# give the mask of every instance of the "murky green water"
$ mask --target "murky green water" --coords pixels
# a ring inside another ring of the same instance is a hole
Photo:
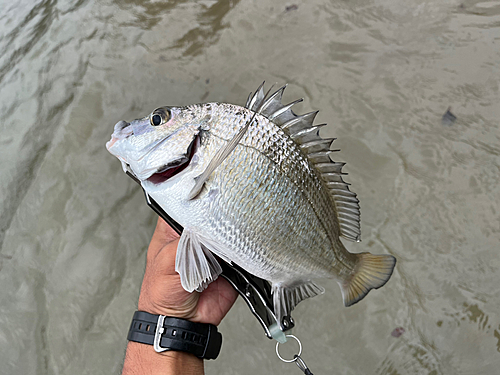
[[[117,160],[106,152],[104,145],[118,120],[138,118],[160,105],[182,105],[210,100],[244,104],[247,95],[263,81],[290,84],[284,99],[306,98],[301,110],[322,109],[316,120],[330,124],[322,134],[338,137],[335,146],[342,149],[336,158],[346,163],[347,180],[362,201],[362,243],[347,245],[352,252],[392,253],[399,259],[395,274],[386,286],[351,308],[344,308],[335,281],[321,281],[328,293],[299,305],[293,314],[298,325],[294,332],[304,343],[304,358],[315,374],[497,374],[500,366],[500,132],[500,2],[413,0],[401,2],[387,0],[315,1],[299,2],[279,1],[112,1],[2,0],[0,4],[0,374],[118,374],[121,369],[130,319],[134,312],[145,263],[145,252],[156,218],[144,202],[141,190],[123,173]],[[301,373],[294,366],[281,363],[275,356],[273,343],[267,339],[244,303],[240,300],[220,327],[225,339],[220,358],[207,364],[206,374]],[[458,119],[452,124],[441,124],[441,117],[449,106]],[[390,334],[398,326],[406,331],[399,339]]]

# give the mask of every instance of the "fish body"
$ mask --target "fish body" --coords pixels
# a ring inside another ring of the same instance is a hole
[[[315,113],[298,116],[280,102],[284,87],[267,99],[261,88],[247,101],[246,107],[223,103],[207,103],[181,107],[166,107],[158,109],[149,116],[131,123],[119,122],[107,149],[122,161],[123,165],[141,180],[143,188],[170,216],[184,227],[177,254],[176,267],[186,291],[202,290],[222,272],[211,252],[229,262],[234,262],[252,274],[272,282],[275,310],[279,318],[288,315],[297,303],[306,298],[322,293],[323,289],[311,279],[322,277],[335,278],[341,286],[345,304],[350,305],[358,301],[372,289],[384,285],[392,272],[396,260],[390,255],[352,254],[346,250],[339,237],[359,241],[359,208],[356,196],[342,179],[342,163],[332,162],[329,156],[331,140],[319,137],[320,126],[312,126]],[[192,194],[201,175],[203,184],[200,193]],[[220,151],[228,148],[235,138],[228,155],[220,158]],[[210,163],[221,158],[213,171]],[[208,169],[210,175],[202,177]]]

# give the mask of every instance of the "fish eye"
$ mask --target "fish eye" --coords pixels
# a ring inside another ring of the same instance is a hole
[[[150,117],[150,122],[152,126],[157,126],[162,124],[166,122],[170,119],[170,110],[165,107],[161,107],[163,108],[159,108],[154,111],[153,112]]]
[[[161,119],[160,115],[156,114],[157,115],[153,115],[151,120],[152,124],[156,126],[160,124],[161,123]]]

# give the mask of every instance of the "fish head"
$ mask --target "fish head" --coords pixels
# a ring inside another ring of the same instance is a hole
[[[141,181],[150,179],[154,182],[161,182],[182,171],[190,162],[194,155],[196,147],[199,143],[199,134],[202,123],[192,111],[187,111],[181,107],[161,107],[156,109],[149,116],[129,122],[120,121],[115,125],[111,140],[106,143],[106,147],[110,153],[117,157],[121,162],[125,172],[130,171]]]

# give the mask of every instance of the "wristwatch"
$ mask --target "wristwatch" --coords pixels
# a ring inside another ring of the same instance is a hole
[[[145,344],[153,345],[155,352],[161,352],[170,350],[187,352],[193,354],[197,357],[203,359],[216,359],[222,346],[222,335],[217,331],[217,327],[211,324],[201,323],[196,323],[183,319],[161,315],[156,315],[141,311],[135,311],[128,335],[128,340]]]

